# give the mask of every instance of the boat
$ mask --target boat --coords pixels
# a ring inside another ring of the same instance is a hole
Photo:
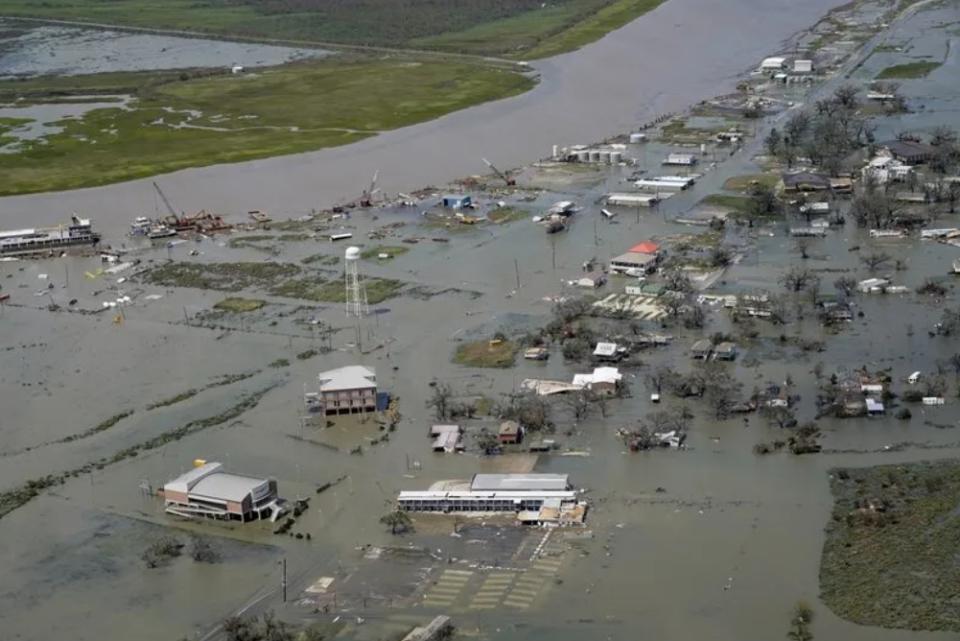
[[[0,254],[19,254],[45,251],[72,246],[87,245],[95,245],[99,243],[102,235],[93,231],[90,219],[81,218],[73,213],[70,225],[62,225],[54,227],[4,231],[0,232]]]
[[[143,216],[139,216],[131,223],[130,236],[147,236],[153,224],[149,218]]]
[[[164,224],[155,224],[150,227],[147,233],[148,238],[152,239],[161,239],[171,237],[177,235],[177,231],[173,228]]]

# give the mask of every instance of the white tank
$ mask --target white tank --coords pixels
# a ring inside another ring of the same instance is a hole
[[[600,158],[600,152],[595,150],[589,152],[589,158],[591,162],[599,162]]]
[[[583,150],[579,150],[577,154],[578,161],[583,162],[589,162],[590,158],[589,151]]]
[[[618,151],[610,151],[610,164],[618,164],[622,162],[622,152]]]
[[[629,139],[630,143],[634,144],[643,143],[646,139],[646,135],[642,133],[631,133]]]
[[[556,159],[557,158],[559,157],[559,149],[558,145],[553,145],[552,148],[552,158]]]
[[[359,260],[361,255],[361,251],[359,247],[351,246],[346,249],[345,254],[345,260],[350,261],[355,261]]]
[[[610,151],[602,150],[597,153],[599,153],[599,161],[605,163],[610,163]]]

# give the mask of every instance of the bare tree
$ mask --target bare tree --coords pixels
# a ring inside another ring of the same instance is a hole
[[[772,127],[764,142],[767,152],[771,156],[777,156],[780,151],[782,143],[782,137],[776,127]]]
[[[749,195],[749,213],[754,217],[761,217],[773,215],[780,213],[781,209],[781,205],[772,186],[761,183],[752,185]]]
[[[693,287],[689,277],[684,271],[677,269],[672,269],[667,271],[663,274],[664,282],[666,289],[677,292],[686,293],[693,291]]]
[[[814,287],[819,284],[819,279],[814,273],[807,269],[794,266],[781,276],[780,281],[789,292],[798,293],[807,289]]]
[[[886,265],[889,264],[892,259],[890,255],[884,252],[876,252],[860,256],[860,260],[866,267],[870,273],[874,273]]]
[[[671,369],[667,366],[661,366],[652,372],[648,373],[645,378],[645,382],[648,388],[654,392],[661,393],[663,388],[667,383],[672,375]]]
[[[767,303],[767,310],[770,314],[769,319],[773,324],[786,324],[789,319],[788,307],[786,299],[782,296],[771,295]]]
[[[445,420],[450,416],[451,400],[453,393],[451,386],[446,383],[436,383],[433,388],[433,393],[431,397],[427,402],[427,407],[433,409],[437,420]]]
[[[896,223],[903,209],[892,197],[879,187],[873,179],[869,178],[864,180],[862,188],[855,197],[851,205],[850,212],[858,226],[885,229],[890,227]]]
[[[798,253],[800,253],[802,259],[809,259],[809,250],[812,244],[812,239],[808,237],[798,237],[795,242],[795,247]]]
[[[843,276],[834,281],[834,287],[841,296],[848,298],[852,296],[856,290],[857,282],[853,277]]]
[[[688,306],[684,315],[683,322],[684,326],[689,329],[700,329],[704,327],[706,320],[706,315],[701,305],[693,304]]]
[[[714,362],[704,367],[705,398],[712,409],[717,420],[726,419],[738,401],[743,387],[741,383],[730,375],[728,371]]]
[[[586,418],[590,412],[593,395],[588,389],[581,389],[564,395],[564,401],[571,411],[576,422],[578,422]]]

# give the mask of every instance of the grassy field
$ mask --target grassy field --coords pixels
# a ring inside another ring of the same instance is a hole
[[[659,6],[665,0],[616,0],[546,40],[524,53],[526,59],[539,59],[578,49],[602,37],[607,33],[623,26]]]
[[[366,249],[361,254],[361,258],[368,260],[379,260],[382,253],[383,254],[390,258],[403,255],[409,251],[408,247],[402,246],[384,245],[381,245]]]
[[[750,201],[749,197],[729,194],[710,194],[702,199],[698,204],[708,206],[726,209],[736,214],[741,214],[745,215],[749,213]]]
[[[234,313],[241,313],[259,310],[266,305],[265,301],[258,299],[252,299],[237,297],[229,297],[217,302],[214,306],[215,309]]]
[[[957,547],[960,542],[960,465],[952,461],[833,470],[831,486],[835,501],[832,517],[827,525],[820,572],[821,598],[835,613],[858,624],[916,630],[939,630],[960,631],[960,620],[957,616],[957,587],[960,583],[960,566],[957,562]]]
[[[27,101],[88,93],[134,95],[133,109],[109,108],[91,110],[79,118],[59,121],[63,130],[38,141],[25,141],[16,153],[0,153],[0,195],[88,187],[187,168],[295,153],[350,143],[383,131],[431,119],[471,105],[520,93],[530,88],[534,81],[517,73],[461,62],[418,62],[393,59],[356,59],[292,64],[243,75],[195,73],[127,73],[0,82],[0,102],[17,94]]]
[[[758,184],[774,188],[780,180],[780,175],[769,173],[763,174],[750,174],[730,177],[723,183],[723,190],[744,192],[749,191],[751,187]]]
[[[907,63],[887,67],[880,72],[876,77],[878,79],[913,79],[925,77],[934,70],[940,67],[942,63],[933,61],[919,61],[915,62]]]
[[[4,0],[0,14],[200,32],[256,38],[382,46],[427,48],[479,54],[525,52],[524,58],[538,58],[576,49],[656,7],[664,0],[553,0],[550,4],[537,0],[404,0],[356,0],[349,2],[338,0],[209,0],[201,2],[193,0]]]
[[[510,341],[502,341],[494,343],[487,340],[480,340],[459,345],[453,357],[453,362],[465,366],[483,368],[508,368],[513,366],[517,348],[516,344]]]

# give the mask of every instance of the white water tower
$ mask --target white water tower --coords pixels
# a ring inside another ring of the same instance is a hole
[[[360,278],[359,269],[359,263],[361,256],[361,249],[352,245],[345,250],[345,288],[346,312],[348,316],[364,317],[368,312],[367,297],[365,287]]]

